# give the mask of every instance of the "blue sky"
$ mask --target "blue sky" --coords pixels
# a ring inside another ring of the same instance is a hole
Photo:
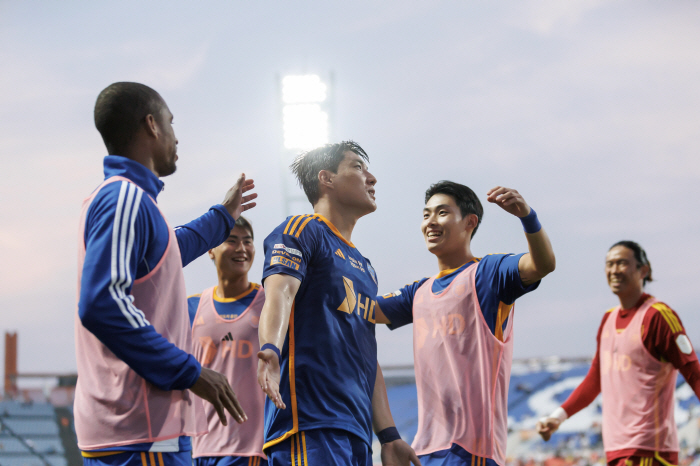
[[[557,253],[557,270],[532,294],[517,302],[515,321],[515,357],[592,355],[601,314],[617,302],[604,283],[603,264],[606,248],[620,239],[635,239],[647,249],[656,280],[648,289],[679,312],[692,341],[700,342],[700,315],[697,311],[694,280],[700,255],[696,246],[699,226],[700,66],[700,7],[696,2],[576,1],[432,2],[184,2],[0,2],[0,196],[0,302],[2,330],[19,330],[21,371],[74,370],[73,317],[75,310],[77,224],[80,203],[101,180],[101,161],[106,152],[91,118],[98,91],[117,80],[145,82],[161,93],[173,111],[180,156],[177,174],[167,178],[159,203],[173,225],[186,222],[219,201],[241,171],[255,178],[260,205],[248,215],[255,227],[258,256],[251,278],[260,281],[263,236],[283,220],[281,119],[277,77],[289,73],[334,74],[332,129],[334,140],[353,138],[368,151],[377,183],[378,211],[359,222],[352,240],[375,265],[382,294],[437,271],[435,259],[426,250],[419,231],[423,193],[430,183],[446,178],[469,185],[482,197],[496,184],[517,188],[538,212]],[[527,250],[519,221],[492,205],[486,205],[483,223],[472,244],[475,255]],[[377,329],[381,364],[411,363],[411,328],[393,332]],[[211,261],[203,257],[185,269],[188,291],[193,294],[213,284],[216,276]]]

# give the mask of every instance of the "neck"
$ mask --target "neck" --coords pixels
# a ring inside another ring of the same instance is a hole
[[[143,165],[158,177],[160,178],[160,175],[156,172],[154,163],[152,155],[149,150],[145,148],[133,145],[129,149],[125,151],[121,154],[116,154],[130,159]]]
[[[325,197],[318,201],[314,207],[314,212],[321,215],[331,222],[347,242],[352,242],[351,238],[354,227],[360,216],[346,208],[339,208],[333,204],[329,198]]]
[[[445,252],[437,256],[439,271],[441,272],[445,270],[455,269],[474,259],[474,257],[470,250],[470,245],[467,244],[466,248],[453,251]]]
[[[219,282],[216,291],[217,297],[225,299],[233,298],[243,293],[249,289],[250,283],[246,274],[234,277],[229,277],[219,276]]]
[[[643,294],[644,293],[643,289],[639,290],[635,290],[624,295],[618,295],[620,302],[621,308],[625,310],[634,308]]]

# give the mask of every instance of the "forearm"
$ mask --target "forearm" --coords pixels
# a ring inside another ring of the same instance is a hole
[[[541,230],[536,233],[525,233],[528,244],[528,248],[535,270],[543,277],[554,270],[556,265],[556,261],[552,245],[546,232],[543,227]]]
[[[373,426],[374,432],[378,433],[389,427],[394,427],[395,425],[390,408],[385,383],[381,369],[378,363],[377,365],[375,384],[372,398]]]
[[[259,323],[259,341],[261,347],[266,344],[272,344],[281,350],[284,343],[289,325],[294,299],[300,283],[298,279],[284,274],[277,274],[266,277],[265,288],[265,301]]]
[[[83,326],[97,337],[99,341],[140,376],[150,383],[162,390],[183,390],[192,386],[196,381],[201,371],[201,367],[194,357],[171,343],[161,335],[150,325],[135,328],[129,325],[119,324],[119,318],[122,312],[118,309],[92,307],[87,309],[80,309],[80,315]]]
[[[176,227],[175,231],[180,251],[183,267],[202,255],[210,249],[214,248],[224,242],[235,225],[235,220],[222,205],[215,205],[206,213],[194,220],[184,225]]]
[[[698,399],[700,399],[700,363],[696,360],[683,365],[679,369],[679,370],[685,379],[688,384],[692,389]]]
[[[568,418],[590,405],[601,392],[600,375],[600,371],[597,356],[588,373],[580,385],[578,386],[561,406],[566,413]]]

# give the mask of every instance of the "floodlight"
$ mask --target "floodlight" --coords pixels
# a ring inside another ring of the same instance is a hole
[[[283,117],[284,145],[286,149],[296,149],[307,150],[328,143],[328,115],[323,109],[320,104],[326,100],[327,94],[327,88],[318,75],[293,75],[284,77],[282,81]]]
[[[318,104],[298,104],[284,106],[283,113],[284,122],[283,125],[285,147],[288,149],[307,149],[319,146],[328,143],[328,116],[326,112],[323,112]]]
[[[287,76],[283,79],[282,86],[283,102],[287,104],[323,102],[326,98],[326,85],[322,83],[318,75],[297,75],[295,76]]]

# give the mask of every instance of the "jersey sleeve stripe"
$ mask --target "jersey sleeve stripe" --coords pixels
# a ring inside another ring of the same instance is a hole
[[[292,216],[294,217],[291,217],[286,226],[283,232],[283,234],[287,234],[290,226],[296,217],[297,216]]]
[[[297,231],[295,235],[296,238],[299,238],[300,235],[303,230],[306,226],[315,216],[310,216],[303,222]]]
[[[683,328],[675,315],[672,310],[662,303],[657,303],[653,305],[653,308],[657,309],[664,319],[665,319],[671,330],[674,333],[682,332]]]
[[[130,218],[135,219],[140,203],[141,195],[137,196],[134,203],[134,191],[139,191],[136,186],[126,181],[122,181],[117,203],[112,234],[111,263],[111,279],[108,290],[122,313],[133,328],[138,328],[149,324],[141,311],[136,310],[131,301],[130,297],[126,296],[125,289],[131,285],[130,273],[127,274],[128,266],[128,258],[126,257],[127,243],[133,248],[133,238],[125,238],[134,235],[133,225],[127,230]]]
[[[294,222],[294,223],[290,231],[289,232],[289,236],[294,235],[294,232],[300,222],[303,218],[307,217],[307,215],[303,215],[296,218],[298,219]]]

